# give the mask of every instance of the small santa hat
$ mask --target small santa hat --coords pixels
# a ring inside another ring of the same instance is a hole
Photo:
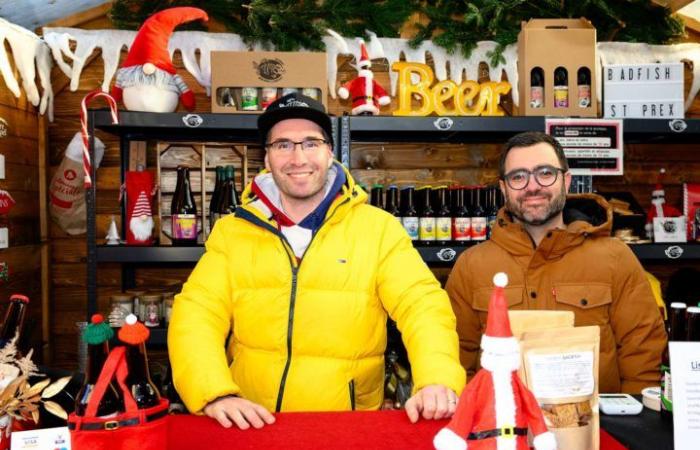
[[[665,196],[665,192],[663,186],[663,178],[666,171],[665,168],[661,168],[657,177],[657,182],[653,191],[652,192],[652,197],[663,197]]]
[[[494,289],[490,298],[486,329],[481,342],[481,349],[489,351],[508,351],[519,348],[516,340],[513,336],[510,325],[508,314],[508,306],[504,291],[505,286],[509,283],[506,273],[500,272],[493,277]]]
[[[99,345],[111,339],[113,335],[113,331],[109,324],[105,323],[104,318],[101,314],[94,314],[91,318],[91,322],[84,330],[82,334],[83,339],[87,344],[94,345]]]
[[[358,65],[361,68],[367,69],[367,68],[371,67],[371,61],[368,55],[368,52],[366,46],[364,42],[360,42],[360,50],[361,54],[360,59]]]
[[[142,190],[139,195],[134,206],[134,211],[133,209],[132,217],[152,216],[151,208],[150,204],[149,199],[146,192]]]
[[[191,7],[174,7],[159,12],[149,17],[143,24],[139,30],[129,50],[127,57],[122,66],[123,68],[145,64],[149,63],[171,74],[176,74],[176,69],[172,63],[168,49],[168,40],[177,25],[199,19],[204,21],[208,21],[208,15],[202,9]]]
[[[127,344],[134,345],[138,345],[147,341],[150,335],[150,331],[144,324],[140,323],[134,314],[129,314],[125,319],[125,323],[119,331],[118,336],[121,341]]]

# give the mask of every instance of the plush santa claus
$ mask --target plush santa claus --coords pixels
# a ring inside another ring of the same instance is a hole
[[[678,217],[682,215],[678,209],[665,204],[665,191],[663,187],[663,177],[665,173],[665,169],[661,167],[654,190],[652,192],[652,196],[651,205],[648,210],[647,219],[645,227],[646,234],[649,239],[653,238],[653,219],[657,217],[661,218],[666,217]]]
[[[511,450],[528,450],[528,428],[534,437],[533,445],[536,450],[556,450],[556,441],[554,435],[548,431],[540,408],[534,396],[521,381],[517,374],[521,359],[520,355],[519,344],[512,334],[508,317],[507,304],[504,294],[507,278],[506,273],[497,273],[494,278],[495,287],[490,300],[486,331],[482,338],[481,368],[467,386],[460,397],[455,414],[447,426],[438,432],[434,439],[434,445],[437,450],[464,450],[468,449]]]
[[[194,20],[208,21],[208,15],[201,9],[190,7],[176,7],[161,11],[149,17],[139,30],[130,48],[126,59],[116,75],[116,81],[110,94],[117,100],[122,100],[128,111],[173,112],[177,107],[179,98],[185,108],[192,110],[196,104],[194,95],[182,78],[177,74],[168,50],[168,41],[176,26]]]
[[[391,100],[386,91],[374,80],[372,71],[370,70],[371,64],[365,44],[362,41],[360,45],[361,53],[360,60],[358,66],[358,77],[346,83],[338,90],[338,94],[342,99],[346,99],[351,96],[352,106],[351,114],[355,115],[379,115],[379,106],[384,106],[389,104]]]

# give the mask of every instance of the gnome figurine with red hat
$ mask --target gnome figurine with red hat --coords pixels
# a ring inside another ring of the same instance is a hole
[[[338,90],[338,94],[342,99],[346,99],[351,96],[352,106],[351,114],[355,115],[379,115],[379,106],[384,106],[389,104],[391,100],[387,93],[374,79],[373,72],[370,70],[371,64],[365,44],[361,41],[360,45],[361,55],[358,66],[358,77],[346,83]]]
[[[521,359],[519,345],[511,332],[504,290],[508,280],[506,273],[499,273],[494,276],[495,287],[490,299],[486,330],[481,342],[482,353],[480,361],[482,367],[461,394],[456,411],[448,425],[437,433],[434,439],[434,445],[437,450],[476,450],[480,449],[499,450],[528,450],[528,428],[534,437],[533,443],[536,450],[556,450],[556,439],[547,429],[543,415],[536,399],[519,378],[517,374]]]
[[[127,109],[134,111],[163,112],[172,112],[176,110],[179,98],[187,110],[194,110],[195,102],[194,95],[182,78],[177,74],[168,50],[168,41],[176,26],[194,20],[208,21],[208,15],[201,9],[190,7],[174,7],[159,12],[149,17],[139,30],[130,48],[126,59],[117,73],[116,80],[111,92],[112,96],[118,101],[122,99]]]
[[[658,179],[652,194],[651,206],[649,207],[645,229],[648,238],[653,239],[653,220],[656,216],[660,218],[667,217],[678,217],[682,215],[678,209],[665,204],[665,191],[663,187],[663,177],[665,173],[665,169],[661,168],[659,172]]]

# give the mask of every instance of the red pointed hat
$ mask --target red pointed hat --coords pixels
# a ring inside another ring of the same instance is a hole
[[[172,62],[168,50],[168,42],[173,31],[177,25],[199,19],[208,22],[208,16],[206,12],[198,8],[190,7],[174,7],[159,12],[149,17],[140,28],[131,46],[122,67],[128,67],[150,63],[162,70],[172,74],[177,72]]]
[[[664,196],[665,194],[663,186],[663,178],[666,171],[665,168],[661,168],[658,173],[657,182],[652,193],[652,196],[661,197],[659,196]]]
[[[369,58],[367,49],[364,42],[361,42],[360,45],[361,57],[358,65],[362,68],[366,68],[371,66],[371,61]]]
[[[508,305],[504,293],[504,289],[508,282],[508,278],[505,273],[499,272],[494,276],[493,281],[495,286],[490,299],[485,335],[494,338],[513,338],[508,315]]]

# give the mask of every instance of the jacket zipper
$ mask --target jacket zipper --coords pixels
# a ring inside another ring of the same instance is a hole
[[[309,250],[318,232],[325,223],[332,218],[336,211],[344,204],[351,200],[348,198],[341,202],[321,224],[316,233],[314,233],[298,265],[294,265],[293,261],[296,257],[291,250],[291,246],[284,235],[278,230],[274,230],[276,235],[283,241],[290,263],[292,271],[292,287],[290,297],[290,304],[288,320],[287,341],[287,359],[280,383],[276,405],[276,412],[280,412],[284,395],[286,381],[291,363],[292,351],[292,335],[294,319],[294,312],[296,297],[298,273],[306,252]]]
[[[354,380],[350,380],[349,385],[349,393],[350,399],[351,409],[353,412],[356,408],[355,397],[355,382]]]

